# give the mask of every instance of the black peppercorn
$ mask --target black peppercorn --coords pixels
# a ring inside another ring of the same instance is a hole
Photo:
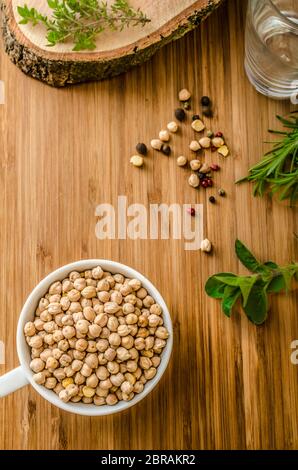
[[[200,116],[196,114],[194,116],[193,114],[192,121],[199,120],[200,120]]]
[[[210,196],[209,199],[210,203],[214,203],[213,204],[217,201],[216,200],[214,196]]]
[[[147,146],[143,143],[139,143],[136,145],[136,149],[139,154],[142,155],[146,156],[147,154]]]
[[[200,180],[202,180],[206,178],[206,174],[201,172],[198,172],[198,176]]]
[[[211,102],[209,97],[207,96],[202,96],[201,101],[201,105],[204,106],[210,106]]]
[[[164,155],[169,156],[171,152],[171,147],[167,144],[163,144],[161,148],[161,151]]]
[[[181,108],[177,108],[175,111],[175,115],[176,119],[180,121],[184,121],[186,116],[186,115],[185,111]]]
[[[213,115],[213,113],[211,107],[207,106],[203,106],[202,109],[202,114],[207,117],[212,117]]]

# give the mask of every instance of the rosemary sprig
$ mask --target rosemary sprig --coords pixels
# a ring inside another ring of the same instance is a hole
[[[46,36],[49,47],[70,40],[74,43],[73,51],[88,50],[94,50],[96,47],[96,39],[98,35],[106,29],[117,30],[122,30],[126,27],[139,25],[143,26],[150,21],[140,9],[135,10],[129,6],[127,0],[116,0],[109,6],[106,1],[90,0],[46,0],[52,11],[51,19],[34,8],[29,8],[26,4],[23,6],[18,6],[18,12],[22,19],[19,24],[24,24],[31,23],[34,27],[38,24],[44,25],[47,31]]]
[[[285,131],[268,130],[269,132],[283,137],[281,139],[273,143],[273,148],[265,154],[261,161],[249,169],[249,175],[236,182],[251,181],[255,183],[253,193],[256,196],[262,196],[266,193],[274,194],[278,193],[280,200],[289,200],[291,205],[294,205],[298,199],[298,117],[294,115],[298,111],[294,111],[287,119],[277,115],[277,117],[284,127],[291,130]]]

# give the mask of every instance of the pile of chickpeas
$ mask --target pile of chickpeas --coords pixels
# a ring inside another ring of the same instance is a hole
[[[145,383],[155,376],[161,360],[161,355],[169,335],[168,330],[163,326],[162,309],[148,293],[139,280],[126,278],[120,274],[110,274],[98,266],[93,269],[82,272],[73,271],[62,281],[54,282],[44,297],[40,299],[33,321],[25,323],[24,330],[25,338],[31,350],[31,359],[30,367],[34,373],[33,377],[35,382],[55,392],[63,402],[80,402],[98,405],[115,405],[119,400],[129,401],[144,390]]]

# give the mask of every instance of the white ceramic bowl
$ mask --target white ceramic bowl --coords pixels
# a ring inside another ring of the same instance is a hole
[[[47,275],[33,290],[25,303],[20,316],[17,329],[17,350],[20,363],[19,367],[9,372],[0,378],[0,398],[30,383],[41,396],[54,405],[66,411],[82,415],[93,416],[97,416],[106,415],[119,412],[129,408],[139,402],[144,398],[156,387],[167,367],[171,354],[173,342],[173,333],[172,324],[169,312],[165,302],[161,295],[151,282],[145,277],[133,269],[125,265],[112,261],[96,259],[78,261],[64,266]],[[23,330],[25,323],[33,319],[35,310],[41,297],[45,294],[52,283],[58,280],[63,280],[72,271],[82,271],[91,269],[99,265],[106,271],[113,273],[120,273],[127,277],[139,279],[148,292],[162,308],[164,324],[169,332],[169,337],[161,356],[161,362],[157,370],[156,376],[151,380],[146,383],[143,392],[136,394],[132,400],[127,402],[121,401],[113,406],[105,405],[101,406],[97,406],[93,404],[75,403],[65,403],[60,400],[57,394],[41,385],[36,384],[33,378],[33,373],[29,366],[31,360],[30,355],[30,350],[25,340]]]

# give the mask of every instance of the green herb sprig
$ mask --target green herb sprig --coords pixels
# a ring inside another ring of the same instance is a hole
[[[253,193],[256,196],[262,196],[266,193],[274,194],[278,193],[280,200],[289,200],[291,205],[294,206],[298,198],[298,117],[295,115],[298,111],[294,111],[287,119],[277,115],[277,119],[290,131],[284,131],[268,130],[272,133],[281,136],[281,139],[273,143],[273,148],[265,154],[261,161],[249,169],[249,175],[236,182],[251,181],[255,183]]]
[[[211,276],[208,280],[205,286],[206,293],[211,297],[221,299],[223,313],[230,318],[233,308],[238,300],[250,321],[257,325],[261,324],[266,320],[269,308],[268,299],[268,295],[272,293],[277,293],[283,290],[287,292],[291,287],[293,279],[298,281],[298,263],[293,263],[286,266],[282,267],[271,261],[264,263],[259,262],[243,243],[239,240],[235,241],[235,249],[237,256],[244,266],[255,274],[244,276],[238,276],[232,273],[221,273]]]
[[[96,39],[98,35],[106,29],[117,30],[122,30],[126,27],[139,25],[143,26],[150,21],[140,9],[135,10],[129,6],[127,0],[115,0],[109,7],[106,1],[90,0],[46,0],[52,11],[51,19],[34,8],[29,8],[26,4],[23,6],[18,6],[18,12],[22,19],[19,24],[24,24],[31,23],[34,27],[38,24],[44,25],[47,31],[46,38],[48,42],[48,46],[54,46],[59,43],[62,43],[68,40],[74,43],[73,51],[88,50],[94,50],[96,47]]]

